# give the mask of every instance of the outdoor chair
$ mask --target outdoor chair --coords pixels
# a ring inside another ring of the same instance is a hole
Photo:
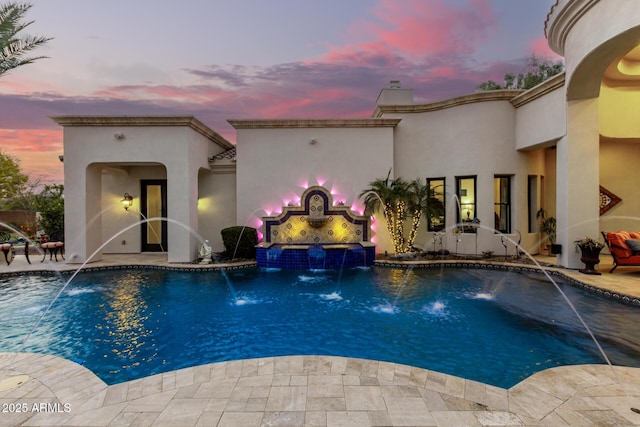
[[[63,254],[64,248],[64,242],[58,241],[51,241],[47,242],[41,242],[40,246],[43,251],[43,258],[40,262],[44,262],[48,253],[51,261],[55,258],[56,263],[58,260],[58,255],[59,253],[63,260],[65,259]]]
[[[15,255],[13,247],[14,246],[10,243],[1,243],[0,245],[0,249],[4,254],[5,260],[8,266],[9,265],[10,265]]]
[[[9,266],[14,259],[16,254],[16,246],[13,246],[17,243],[20,244],[24,242],[24,254],[26,259],[29,264],[31,264],[29,257],[29,240],[21,239],[17,239],[19,240],[7,241],[0,243],[0,249],[3,253],[7,264]]]

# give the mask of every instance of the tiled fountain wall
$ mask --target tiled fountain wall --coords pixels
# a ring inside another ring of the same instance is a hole
[[[264,230],[264,242],[257,247],[257,263],[262,267],[295,269],[324,268],[328,269],[372,265],[375,258],[375,246],[369,242],[370,234],[370,225],[368,217],[355,214],[348,206],[333,204],[331,193],[325,187],[316,186],[306,189],[301,198],[301,206],[286,206],[280,215],[263,218]]]

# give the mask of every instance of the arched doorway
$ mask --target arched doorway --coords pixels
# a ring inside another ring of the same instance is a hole
[[[636,118],[640,103],[640,27],[633,27],[597,45],[572,69],[567,69],[567,134],[558,144],[558,175],[557,194],[558,216],[558,240],[568,248],[560,258],[560,264],[573,268],[581,267],[579,256],[573,249],[573,242],[584,237],[598,238],[601,231],[633,230],[640,229],[637,218],[632,218],[640,209],[640,202],[635,202],[639,193],[631,183],[637,183],[640,175],[636,166],[640,160],[640,124]],[[623,203],[600,217],[601,187],[623,199]],[[567,62],[576,62],[574,57]],[[572,52],[566,52],[569,58]]]

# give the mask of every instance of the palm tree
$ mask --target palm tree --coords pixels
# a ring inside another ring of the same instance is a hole
[[[423,184],[419,178],[412,181],[408,184],[407,199],[407,209],[410,213],[412,220],[412,224],[409,236],[406,245],[408,250],[412,249],[414,244],[415,238],[424,212],[430,209],[429,201],[429,197],[432,192],[426,184]]]
[[[391,236],[394,246],[395,253],[403,253],[404,237],[401,233],[404,221],[402,215],[404,203],[403,196],[407,186],[406,182],[401,179],[390,179],[391,170],[390,169],[385,179],[376,179],[369,184],[369,188],[362,191],[358,197],[364,198],[365,212],[368,216],[382,209],[387,225],[387,228]]]
[[[22,22],[25,14],[32,6],[28,4],[10,3],[0,6],[0,77],[8,71],[23,65],[31,63],[46,56],[30,57],[25,56],[28,52],[46,43],[50,38],[30,36],[18,36],[19,33],[35,21]]]
[[[391,236],[396,253],[406,253],[411,251],[423,216],[427,213],[436,210],[439,202],[435,197],[435,192],[419,179],[408,182],[400,178],[390,179],[391,169],[385,179],[378,179],[370,183],[370,187],[361,192],[360,198],[364,198],[365,212],[370,215],[382,209],[387,224],[387,228]],[[405,237],[404,228],[405,224],[410,217],[412,222],[408,237]]]

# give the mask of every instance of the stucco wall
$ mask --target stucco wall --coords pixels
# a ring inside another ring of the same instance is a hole
[[[236,225],[236,180],[235,171],[227,170],[223,172],[219,172],[207,170],[201,170],[199,177],[199,187],[198,206],[199,218],[198,222],[199,226],[199,233],[202,238],[209,240],[214,252],[221,252],[225,249],[222,242],[221,231],[222,229]]]
[[[598,95],[602,74],[608,65],[619,55],[636,46],[640,29],[638,21],[638,0],[562,0],[552,10],[547,27],[547,33],[552,49],[564,56],[566,79],[569,83],[568,94],[569,99],[590,98]]]
[[[640,161],[640,143],[628,143],[608,140],[600,142],[600,184],[623,200],[600,218],[600,231],[616,231],[620,230],[635,231],[640,230],[640,197],[638,197],[638,182],[640,182],[640,170],[637,165]]]
[[[335,202],[344,201],[346,205],[363,206],[357,197],[374,179],[386,177],[387,173],[393,166],[393,132],[391,127],[369,128],[328,128],[237,129],[237,211],[236,220],[238,225],[259,226],[262,215],[278,213],[289,202],[298,203],[303,190],[310,185],[322,185],[332,191]],[[378,233],[376,240],[379,251],[392,250],[386,232]]]
[[[70,262],[84,262],[104,241],[105,236],[124,223],[137,221],[131,217],[103,225],[102,221],[91,221],[95,217],[102,217],[103,202],[102,191],[103,186],[102,171],[105,165],[110,163],[135,165],[146,164],[163,165],[166,171],[168,199],[168,215],[175,223],[170,222],[168,228],[169,247],[167,259],[171,262],[183,262],[195,259],[199,240],[189,229],[198,229],[198,172],[201,168],[208,169],[208,156],[212,142],[206,137],[187,126],[111,126],[90,126],[66,125],[64,130],[65,190],[65,227],[67,247]],[[116,133],[122,133],[123,138],[114,137]],[[109,250],[117,250],[111,245]],[[60,122],[66,123],[63,117]],[[96,260],[101,257],[97,253]],[[132,184],[126,181],[122,184]]]
[[[638,0],[561,0],[553,7],[547,26],[547,31],[550,47],[564,56],[566,72],[567,114],[567,134],[557,142],[557,200],[556,211],[558,222],[558,242],[564,246],[563,254],[558,259],[560,264],[572,268],[582,267],[579,256],[573,249],[573,241],[587,236],[597,238],[602,225],[598,207],[598,184],[603,182],[599,174],[604,173],[600,156],[600,131],[615,132],[615,111],[602,112],[602,107],[622,93],[601,93],[604,71],[639,43]],[[627,106],[631,97],[623,101]],[[605,97],[601,100],[597,97],[601,95]]]
[[[533,100],[517,108],[515,118],[515,148],[519,150],[524,149],[530,149],[538,146],[542,144],[557,140],[566,134],[566,113],[565,88],[562,86],[543,96]]]
[[[640,92],[637,87],[629,86],[619,86],[615,88],[608,87],[603,85],[601,89],[599,100],[599,115],[600,134],[607,137],[622,138],[634,138],[640,141],[640,120],[638,120],[638,113],[640,110]]]
[[[402,120],[395,130],[395,175],[408,179],[446,177],[447,247],[450,251],[455,251],[455,238],[450,229],[456,223],[457,203],[455,197],[456,176],[477,175],[477,210],[482,226],[478,236],[478,252],[491,249],[497,253],[505,253],[499,236],[494,233],[494,175],[512,175],[511,187],[512,209],[512,239],[518,241],[516,230],[520,231],[524,239],[532,240],[528,237],[527,186],[529,174],[543,175],[543,163],[539,157],[515,151],[515,108],[507,101],[492,101],[467,104],[430,112],[402,115]],[[457,249],[462,253],[476,253],[476,235],[465,234]],[[415,245],[431,251],[432,247],[432,234],[426,232],[426,224],[424,221]],[[516,250],[511,245],[509,253],[514,254]]]

